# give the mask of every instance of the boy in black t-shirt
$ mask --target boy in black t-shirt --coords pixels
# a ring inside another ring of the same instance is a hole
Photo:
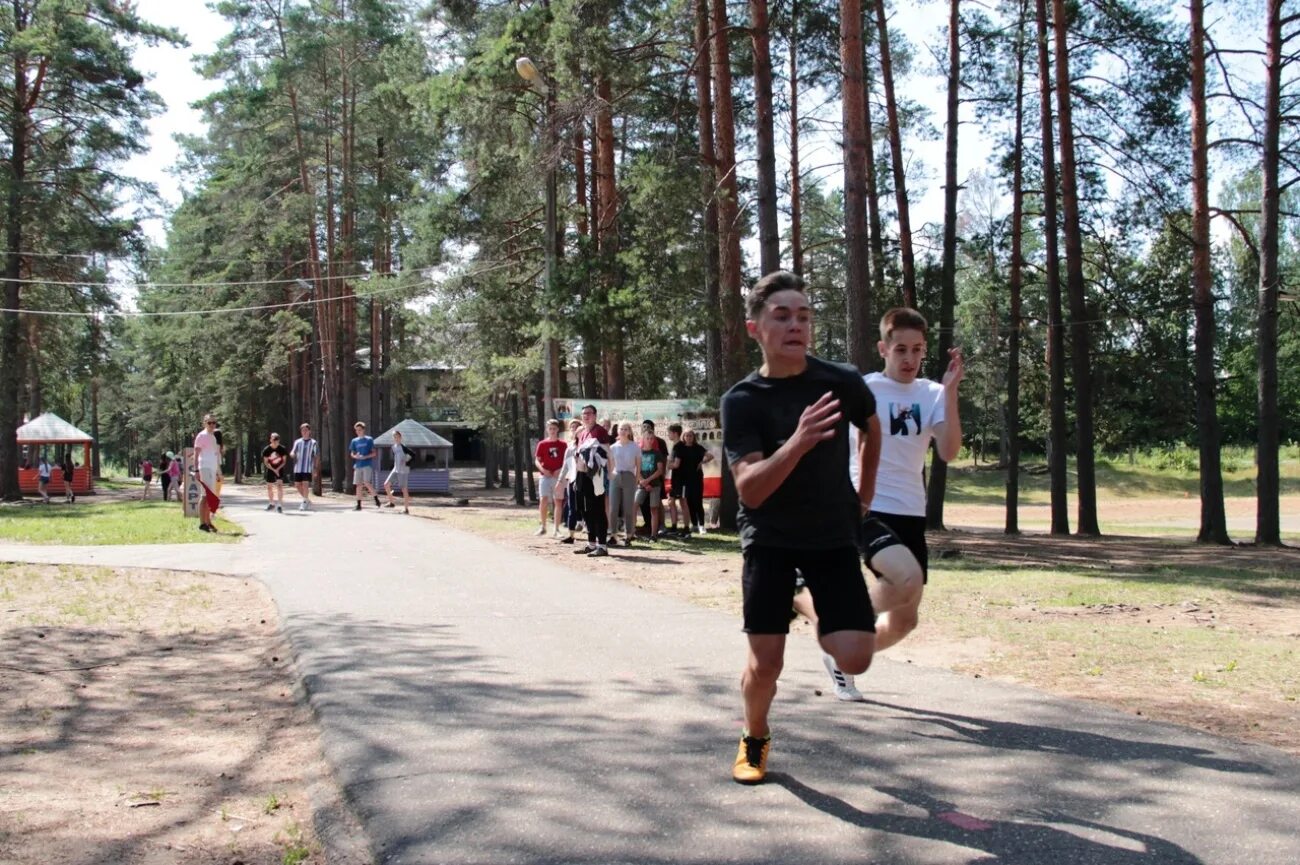
[[[266,509],[283,513],[284,476],[288,463],[288,450],[281,444],[279,435],[273,431],[269,437],[269,442],[262,452],[262,458],[264,466],[264,479],[266,484],[268,501]]]
[[[819,618],[819,642],[841,670],[858,674],[869,667],[874,649],[874,617],[856,548],[862,501],[847,477],[849,422],[863,431],[857,459],[862,463],[878,452],[880,429],[873,396],[855,369],[807,355],[812,314],[800,276],[776,271],[760,280],[748,295],[746,329],[761,346],[764,365],[728,390],[721,403],[724,444],[741,504],[738,519],[743,555],[744,629],[748,636],[748,657],[742,680],[745,722],[732,779],[749,785],[764,780],[770,741],[768,714],[782,666],[796,577],[801,575],[811,590]],[[858,476],[875,476],[872,465]]]

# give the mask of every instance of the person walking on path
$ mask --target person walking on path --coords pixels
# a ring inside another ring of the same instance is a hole
[[[607,541],[608,528],[606,507],[608,448],[610,441],[608,433],[597,421],[595,406],[589,405],[583,408],[581,414],[584,427],[579,434],[578,450],[574,462],[576,473],[575,486],[579,503],[579,511],[586,526],[588,537],[587,547],[573,552],[594,557],[608,556]]]
[[[147,457],[142,461],[141,468],[141,473],[143,484],[142,500],[147,500],[152,483],[154,465]]]
[[[303,422],[300,426],[300,437],[296,439],[290,451],[293,461],[293,482],[301,498],[299,510],[304,512],[311,509],[311,485],[319,456],[319,443],[312,438],[312,431],[309,424]]]
[[[896,308],[884,313],[877,348],[885,363],[884,371],[868,374],[863,378],[877,400],[877,414],[882,433],[878,472],[865,478],[865,499],[871,508],[863,519],[860,540],[861,557],[876,576],[870,590],[876,621],[876,651],[881,651],[899,642],[916,628],[924,587],[928,580],[928,550],[925,532],[926,494],[922,475],[931,439],[941,459],[949,462],[957,456],[961,446],[958,388],[964,376],[964,361],[959,347],[949,350],[948,366],[940,383],[918,377],[926,355],[928,323],[914,308]],[[835,666],[832,658],[822,656],[838,700],[863,701],[853,677]],[[803,594],[796,598],[796,610],[816,622],[813,604]],[[851,462],[849,468],[853,484],[859,485],[859,467]]]
[[[630,546],[635,535],[636,511],[637,475],[641,454],[640,445],[633,440],[633,428],[631,423],[624,421],[618,427],[618,439],[610,447],[610,502],[611,523],[610,532],[612,544],[621,521],[625,548]]]
[[[217,483],[222,459],[221,448],[215,436],[217,422],[213,415],[207,414],[204,418],[204,427],[195,437],[193,444],[196,456],[200,483],[204,488],[204,495],[200,497],[199,506],[200,530],[208,532],[217,532],[211,517],[220,506]]]
[[[288,452],[281,443],[278,433],[272,432],[269,437],[269,442],[262,452],[262,459],[264,466],[264,478],[266,485],[268,502],[266,510],[274,510],[279,513],[283,513],[284,483],[284,473],[288,466]]]
[[[167,453],[169,463],[165,474],[170,483],[170,489],[176,492],[179,501],[181,495],[181,489],[180,480],[182,472],[182,458],[169,450]]]
[[[764,781],[771,739],[768,717],[781,671],[797,577],[801,575],[812,590],[819,619],[818,636],[823,649],[832,655],[839,669],[861,674],[870,666],[874,649],[874,615],[855,546],[862,502],[843,467],[849,459],[849,424],[865,432],[864,444],[880,437],[873,395],[854,368],[808,356],[812,313],[801,276],[779,270],[760,279],[748,295],[746,330],[760,345],[764,361],[759,369],[731,387],[720,402],[724,442],[740,501],[738,524],[743,555],[743,615],[749,650],[741,682],[745,722],[732,772],[733,781],[749,785]],[[859,447],[859,460],[866,460],[871,448]]]
[[[409,486],[410,465],[414,455],[403,443],[402,432],[395,430],[393,434],[393,444],[391,448],[393,467],[383,484],[386,495],[388,508],[394,508],[393,488],[395,484],[400,487],[403,499],[403,512],[409,514],[410,497]]]
[[[560,422],[554,418],[546,421],[546,437],[539,442],[535,450],[535,464],[541,475],[539,487],[539,527],[536,532],[537,537],[545,537],[549,511],[556,534],[558,534],[561,515],[555,505],[560,473],[563,467],[568,446],[560,437]]]
[[[703,465],[714,459],[706,448],[698,443],[695,431],[687,427],[681,434],[681,441],[674,446],[670,466],[672,470],[672,484],[674,492],[680,488],[683,507],[683,535],[689,537],[691,533],[705,534],[703,507]]]
[[[44,504],[49,504],[50,500],[48,491],[48,487],[52,472],[52,467],[43,453],[38,459],[37,469],[38,473],[38,490]]]
[[[171,476],[169,472],[172,459],[170,453],[165,453],[161,456],[158,468],[159,479],[164,502],[168,502],[170,492]]]
[[[70,452],[65,452],[61,467],[62,474],[65,488],[65,503],[71,503],[75,502],[75,493],[73,489],[73,483],[75,475],[75,466],[72,456]]]
[[[375,501],[375,507],[379,507],[379,494],[375,489],[375,440],[366,434],[366,426],[362,421],[358,421],[351,426],[356,435],[348,445],[348,455],[352,460],[352,483],[357,495],[357,510],[361,510],[361,490],[366,490]]]

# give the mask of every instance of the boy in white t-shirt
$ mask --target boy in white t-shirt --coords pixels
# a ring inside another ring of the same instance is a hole
[[[923,471],[930,442],[933,438],[939,457],[948,462],[956,457],[962,444],[957,388],[964,375],[964,362],[959,348],[949,350],[949,363],[941,383],[918,377],[926,354],[928,324],[914,308],[892,308],[881,319],[878,349],[885,363],[884,372],[863,376],[874,396],[881,429],[880,453],[876,475],[860,479],[857,460],[850,458],[849,473],[864,502],[870,501],[870,509],[863,519],[860,544],[863,560],[876,576],[869,589],[876,613],[876,652],[892,646],[915,629],[928,567],[928,551],[925,534],[926,496]],[[862,701],[852,676],[838,670],[829,655],[823,657],[839,700]],[[795,599],[795,610],[816,622],[810,598],[803,592]],[[856,442],[851,442],[850,454],[855,453]]]

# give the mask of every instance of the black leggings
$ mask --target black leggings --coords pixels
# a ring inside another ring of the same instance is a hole
[[[683,496],[690,515],[690,523],[696,531],[704,524],[703,499],[703,475],[701,471],[683,481]]]
[[[589,543],[603,546],[607,543],[608,525],[608,517],[606,509],[606,497],[595,493],[592,477],[589,473],[579,473],[575,483],[578,492],[579,510],[586,525]]]
[[[168,473],[165,472],[161,474],[161,483],[164,500],[168,500],[171,478]]]

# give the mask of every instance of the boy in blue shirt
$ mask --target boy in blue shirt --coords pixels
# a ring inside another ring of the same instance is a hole
[[[374,483],[374,472],[373,461],[375,453],[374,439],[366,434],[366,424],[359,421],[354,424],[356,435],[350,442],[349,454],[353,464],[353,481],[355,486],[356,502],[355,510],[360,511],[362,507],[362,492],[364,487],[374,500],[377,509],[381,506]]]

